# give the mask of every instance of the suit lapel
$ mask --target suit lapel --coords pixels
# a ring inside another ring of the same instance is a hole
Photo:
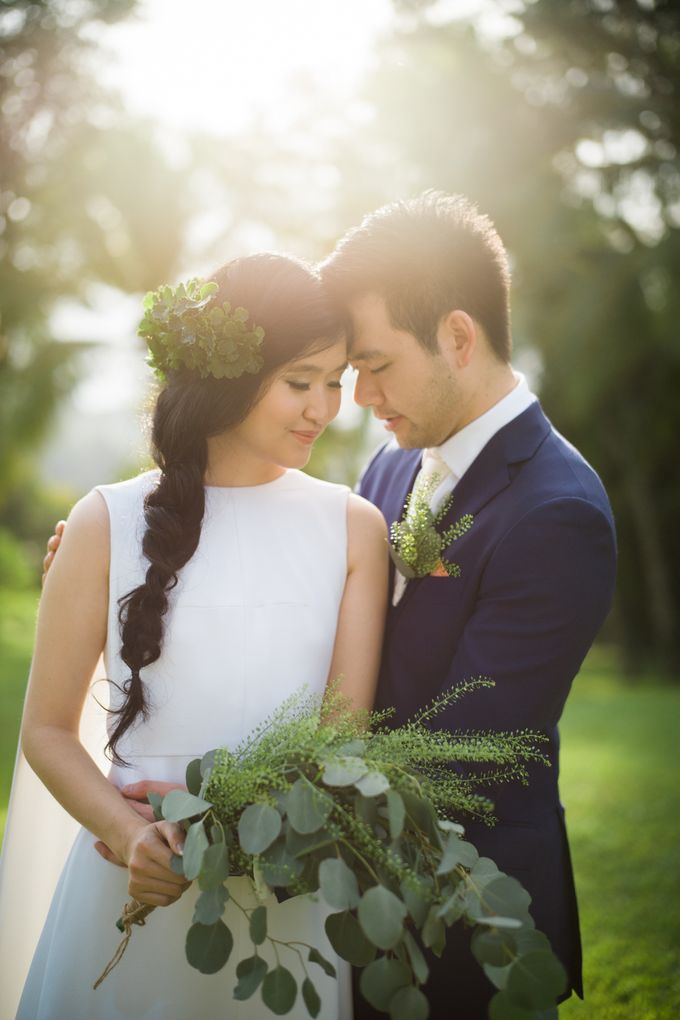
[[[520,415],[497,432],[486,445],[455,487],[451,507],[438,526],[438,531],[443,531],[464,514],[476,515],[492,500],[511,483],[512,477],[510,466],[530,459],[551,430],[550,423],[543,413],[537,400]],[[413,594],[422,578],[415,578],[408,583],[395,611],[400,612]],[[400,516],[406,496],[411,489],[420,463],[420,450],[414,468],[408,474],[408,486],[403,493],[402,503],[398,511]]]

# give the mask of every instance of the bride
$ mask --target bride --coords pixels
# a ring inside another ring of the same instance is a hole
[[[186,963],[184,945],[198,890],[170,869],[171,854],[181,850],[184,832],[177,823],[151,821],[133,808],[120,789],[145,778],[181,785],[188,762],[211,747],[234,745],[301,684],[322,693],[327,680],[343,675],[343,690],[357,707],[371,707],[377,677],[386,599],[387,557],[384,520],[377,510],[345,487],[320,481],[303,473],[314,442],[338,412],[346,349],[341,326],[327,306],[318,276],[301,262],[282,256],[258,255],[233,261],[215,273],[211,310],[229,303],[224,321],[226,344],[209,355],[177,335],[149,344],[164,379],[154,409],[152,441],[157,468],[124,483],[98,486],[75,505],[44,587],[21,735],[22,749],[33,771],[80,826],[57,885],[24,983],[25,968],[15,968],[16,996],[1,1015],[18,1020],[117,1020],[124,1017],[172,1020],[262,1017],[268,1014],[258,994],[244,1003],[232,1000],[236,965],[249,941],[246,923],[229,902],[225,919],[234,934],[235,950],[229,963],[214,976],[200,975]],[[324,904],[305,896],[269,906],[271,934],[314,944],[337,965],[338,981],[315,972],[324,1020],[351,1019],[350,969],[334,954],[324,935]],[[96,664],[103,651],[110,701],[105,735],[109,774],[103,775],[79,736],[79,724]],[[117,968],[95,992],[91,987],[118,944],[117,918],[128,896],[157,907]],[[244,906],[255,904],[247,878],[231,878],[229,888]],[[16,868],[11,882],[30,887],[32,876]],[[309,1015],[298,997],[291,1017]],[[50,832],[42,833],[45,856],[50,854]]]

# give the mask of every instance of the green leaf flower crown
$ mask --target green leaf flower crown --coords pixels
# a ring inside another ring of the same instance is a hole
[[[169,372],[185,369],[196,373],[202,378],[238,378],[245,372],[256,375],[264,365],[260,349],[265,334],[262,327],[248,327],[249,312],[243,307],[232,308],[228,301],[221,305],[214,303],[213,296],[219,289],[217,283],[194,278],[173,288],[167,285],[145,295],[144,302],[144,315],[137,332],[146,341],[149,351],[147,361],[159,379],[166,381]]]

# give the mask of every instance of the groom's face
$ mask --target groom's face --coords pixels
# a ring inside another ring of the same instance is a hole
[[[459,385],[442,353],[431,353],[410,333],[392,326],[384,299],[376,294],[363,294],[348,303],[353,326],[353,339],[349,352],[350,363],[357,370],[354,397],[359,406],[371,408],[376,418],[384,422],[385,429],[393,434],[402,448],[419,448],[439,445],[456,430],[460,407]]]

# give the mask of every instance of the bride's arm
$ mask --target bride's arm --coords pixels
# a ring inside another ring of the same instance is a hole
[[[88,686],[106,639],[108,608],[109,533],[108,511],[101,495],[94,490],[74,506],[58,552],[46,578],[38,617],[37,634],[20,739],[27,761],[54,796],[76,820],[108,845],[130,870],[130,893],[145,902],[164,905],[176,899],[187,884],[169,868],[170,846],[179,851],[184,838],[180,827],[166,821],[151,825],[142,819],[101,772],[79,741],[79,722]]]
[[[377,684],[387,601],[388,560],[387,531],[385,521],[379,510],[360,496],[351,493],[348,500],[347,520],[348,532],[348,573],[340,609],[333,655],[329,676],[329,682],[342,675],[341,692],[350,698],[355,708],[372,708]]]

